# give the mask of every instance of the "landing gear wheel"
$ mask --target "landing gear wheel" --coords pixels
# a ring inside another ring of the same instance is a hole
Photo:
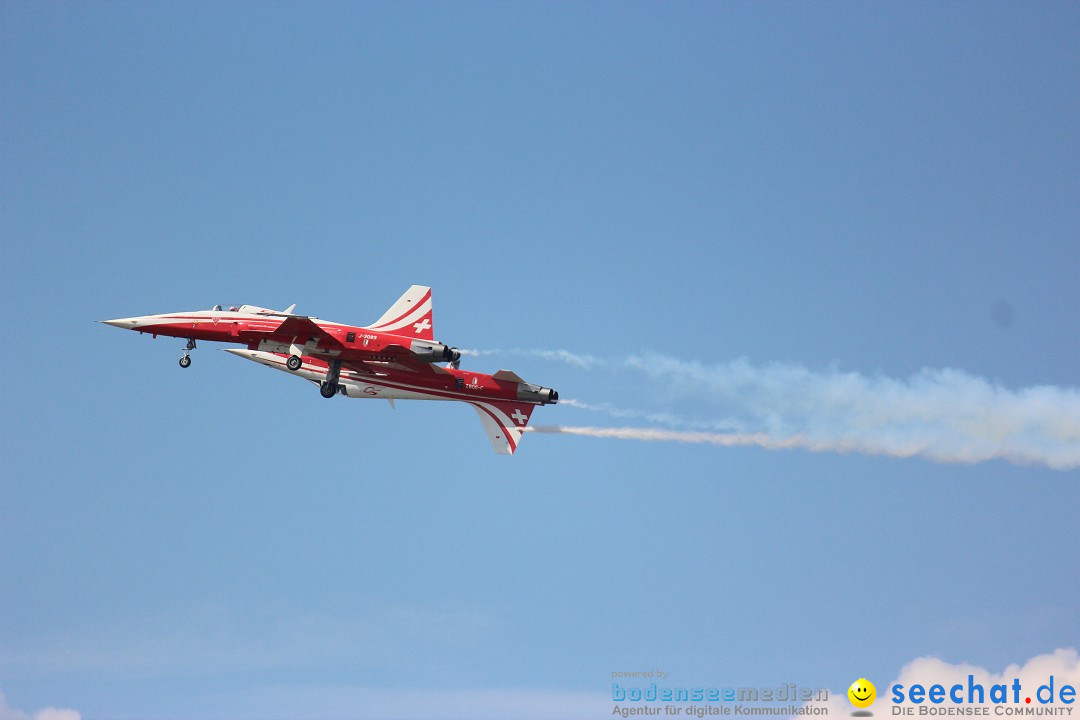
[[[323,397],[328,399],[333,397],[337,392],[337,386],[331,384],[324,381],[320,386],[320,393]]]
[[[295,355],[291,355],[288,359],[286,363],[289,370],[294,372],[300,369],[302,362],[301,358]]]
[[[179,359],[179,363],[182,368],[188,368],[191,364],[191,359],[189,355],[184,355]]]

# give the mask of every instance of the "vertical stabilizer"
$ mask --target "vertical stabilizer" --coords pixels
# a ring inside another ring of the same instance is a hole
[[[431,288],[426,286],[413,285],[384,313],[380,319],[365,329],[400,335],[422,340],[434,340]]]
[[[535,406],[531,404],[505,401],[469,401],[478,414],[495,452],[501,454],[513,454],[518,446]]]

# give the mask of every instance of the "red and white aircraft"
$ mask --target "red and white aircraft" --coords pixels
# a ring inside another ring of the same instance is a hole
[[[102,321],[110,326],[189,340],[180,360],[181,367],[189,368],[197,340],[245,344],[247,349],[232,349],[228,352],[317,383],[324,398],[340,394],[356,398],[405,399],[466,401],[477,411],[496,453],[513,454],[536,406],[557,403],[557,391],[527,383],[511,371],[501,370],[492,375],[459,370],[461,352],[433,339],[431,288],[414,284],[373,325],[356,327],[293,314],[294,305],[281,312],[249,305],[226,309],[216,305],[212,310],[133,317]],[[450,363],[448,368],[436,363]]]

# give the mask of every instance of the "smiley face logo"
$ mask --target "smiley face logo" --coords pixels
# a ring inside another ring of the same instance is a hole
[[[870,706],[876,698],[876,688],[872,683],[864,678],[860,678],[849,687],[848,694],[849,701],[856,707],[861,708],[866,708]]]

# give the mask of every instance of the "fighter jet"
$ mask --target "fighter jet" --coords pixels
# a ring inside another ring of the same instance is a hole
[[[252,305],[224,308],[219,305],[210,310],[131,317],[102,321],[109,325],[139,332],[188,339],[179,363],[184,369],[191,365],[190,351],[195,349],[197,340],[241,344],[246,349],[228,349],[231,354],[301,377],[319,386],[322,397],[381,398],[393,402],[399,399],[445,400],[469,403],[478,414],[495,452],[510,455],[516,450],[535,406],[558,403],[557,391],[526,382],[512,372],[503,369],[491,375],[460,370],[461,351],[433,339],[431,288],[414,284],[371,326],[350,326],[292,313],[295,305],[280,312]]]

